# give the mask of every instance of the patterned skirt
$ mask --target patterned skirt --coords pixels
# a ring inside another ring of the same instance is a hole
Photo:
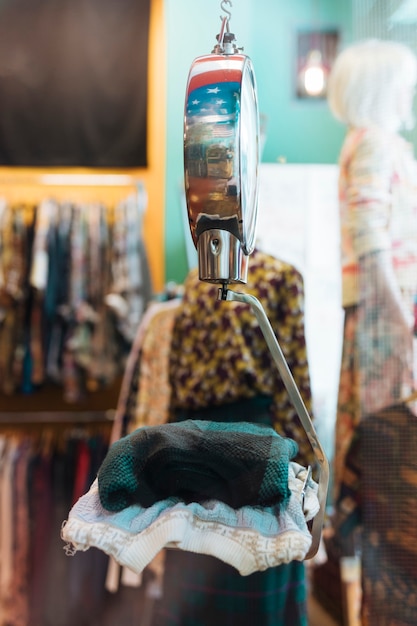
[[[414,341],[411,333],[407,338],[403,332],[391,324],[378,300],[368,298],[366,307],[352,306],[345,310],[343,345],[338,398],[337,415],[335,430],[334,469],[334,497],[337,498],[346,455],[356,428],[362,419],[371,414],[386,407],[394,406],[403,398],[410,394],[414,386]]]

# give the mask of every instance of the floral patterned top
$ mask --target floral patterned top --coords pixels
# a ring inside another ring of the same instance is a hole
[[[175,409],[198,409],[211,406],[222,405],[263,394],[271,397],[270,411],[272,424],[281,435],[291,437],[298,443],[303,460],[313,464],[314,458],[310,445],[273,360],[254,314],[246,303],[217,300],[219,286],[199,281],[197,270],[192,270],[185,281],[185,293],[175,321],[171,346],[170,367],[170,378],[172,389],[171,406]],[[234,290],[251,294],[260,301],[275,333],[281,348],[307,409],[311,415],[311,391],[304,328],[304,292],[302,276],[294,267],[256,249],[249,259],[248,281],[246,285],[230,286]]]

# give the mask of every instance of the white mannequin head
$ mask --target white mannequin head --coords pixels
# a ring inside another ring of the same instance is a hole
[[[331,110],[335,117],[350,126],[357,127],[379,126],[395,132],[403,128],[411,128],[414,123],[412,108],[414,90],[417,80],[417,58],[407,46],[396,42],[371,39],[353,44],[340,53],[335,62],[329,78],[328,89],[328,102]]]

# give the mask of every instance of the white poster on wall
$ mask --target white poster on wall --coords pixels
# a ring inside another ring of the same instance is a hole
[[[292,264],[302,273],[304,279],[306,336],[313,397],[313,409],[318,434],[328,455],[332,456],[343,326],[343,314],[341,306],[340,263],[340,245],[337,186],[338,176],[338,167],[334,165],[272,164],[261,164],[259,175],[259,205],[257,235],[257,244],[260,249]]]

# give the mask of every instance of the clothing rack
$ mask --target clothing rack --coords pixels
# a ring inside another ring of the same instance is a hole
[[[10,337],[0,368],[3,372],[0,397],[0,409],[12,407],[13,412],[26,412],[27,406],[33,413],[34,407],[26,398],[23,406],[18,407],[10,397],[17,389],[27,393],[44,387],[47,382],[60,382],[65,401],[80,403],[86,391],[97,391],[107,387],[121,375],[120,369],[137,324],[151,296],[152,286],[142,236],[142,220],[146,205],[146,190],[135,187],[136,193],[126,193],[126,185],[134,181],[141,186],[140,180],[130,176],[107,177],[100,174],[98,180],[121,184],[123,199],[113,203],[107,192],[110,188],[101,187],[105,202],[69,201],[43,200],[28,213],[24,202],[5,200],[4,219],[0,216],[1,227],[6,229],[0,244],[6,251],[4,263],[6,294],[11,294],[5,309],[5,322],[0,324],[0,337]],[[49,183],[59,185],[68,192],[67,182],[76,183],[73,175],[47,174]],[[83,175],[84,187],[96,192],[97,175]],[[78,408],[103,410],[115,406],[116,397],[112,396],[106,406],[86,406]],[[43,407],[37,407],[40,412],[63,408],[46,399]],[[33,180],[41,182],[42,178],[36,175],[24,179],[29,186]],[[16,259],[20,262],[14,275],[12,271]],[[22,294],[18,301],[14,294],[13,289]],[[25,364],[19,354],[29,358]],[[58,234],[59,224],[65,224]],[[101,210],[97,214],[89,208]],[[50,306],[46,313],[45,302]]]

